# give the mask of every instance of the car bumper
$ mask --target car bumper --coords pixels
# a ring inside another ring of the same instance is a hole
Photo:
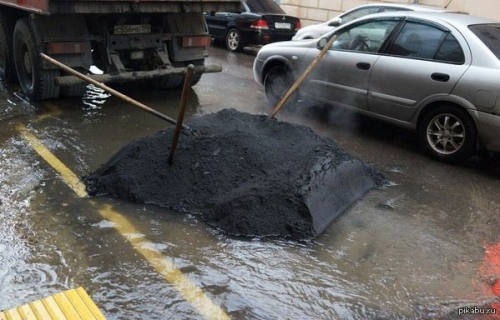
[[[258,84],[263,85],[262,73],[264,61],[258,58],[258,56],[254,59],[253,70],[254,79]]]
[[[263,45],[276,42],[283,41],[290,41],[296,32],[279,33],[271,32],[264,30],[249,30],[243,33],[243,38],[246,45]]]
[[[482,112],[478,112],[477,117],[477,121],[476,123],[479,136],[481,142],[486,149],[491,151],[500,152],[500,116]]]

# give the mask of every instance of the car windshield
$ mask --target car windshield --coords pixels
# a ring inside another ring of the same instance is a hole
[[[283,11],[278,4],[277,4],[272,0],[249,0],[245,2],[251,12],[260,13],[274,13],[281,14],[285,13]]]
[[[484,24],[480,25],[472,25],[468,27],[488,48],[495,54],[498,59],[500,59],[500,24]]]

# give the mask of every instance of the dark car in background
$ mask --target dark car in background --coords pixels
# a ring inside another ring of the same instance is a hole
[[[245,46],[260,45],[281,41],[286,41],[291,40],[301,25],[299,18],[287,15],[273,0],[243,0],[240,11],[238,12],[211,12],[206,14],[205,18],[211,35],[215,41],[224,42],[228,50],[233,51],[241,51]]]

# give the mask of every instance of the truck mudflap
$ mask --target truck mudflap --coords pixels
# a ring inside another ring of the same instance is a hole
[[[172,68],[147,71],[140,71],[126,72],[114,74],[99,74],[87,75],[92,79],[102,83],[120,83],[133,81],[148,80],[162,77],[162,76],[178,74],[179,75],[186,74],[187,68],[185,67],[178,68]],[[82,83],[84,81],[75,76],[61,76],[55,78],[56,84],[62,87],[76,85]],[[194,71],[195,74],[222,72],[222,66],[218,65],[206,65],[204,66],[195,66]]]

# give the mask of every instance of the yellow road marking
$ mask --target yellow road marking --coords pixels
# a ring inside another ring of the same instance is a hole
[[[16,124],[16,130],[22,135],[24,139],[28,141],[31,146],[40,156],[60,174],[63,180],[78,196],[86,198],[87,194],[85,186],[75,174],[67,167],[44,146],[25,126],[21,124]]]
[[[193,305],[201,315],[209,319],[230,319],[228,315],[218,306],[212,303],[202,290],[198,288],[177,268],[172,260],[164,256],[158,251],[153,250],[154,245],[143,236],[126,218],[115,211],[110,205],[107,205],[97,211],[106,219],[112,222],[115,228],[123,236],[129,241],[136,251],[140,253],[155,269],[160,274],[180,292],[184,299]]]
[[[141,234],[125,217],[113,210],[110,205],[106,205],[103,209],[97,209],[102,217],[112,222],[115,228],[155,269],[166,280],[175,287],[184,298],[187,301],[203,316],[208,319],[230,319],[226,312],[219,306],[214,304],[201,289],[196,287],[175,265],[172,260],[164,256],[158,251],[151,250],[154,246],[147,240]],[[66,184],[80,197],[86,197],[87,193],[84,185],[75,174],[47,149],[25,126],[19,124],[15,127],[37,153],[51,166],[59,173]],[[89,201],[94,206],[96,206],[95,202]]]
[[[48,110],[49,108],[49,112],[42,115],[39,115],[35,121],[41,121],[47,118],[49,118],[58,115],[62,113],[62,110],[56,105],[52,103],[46,102],[43,104]]]

